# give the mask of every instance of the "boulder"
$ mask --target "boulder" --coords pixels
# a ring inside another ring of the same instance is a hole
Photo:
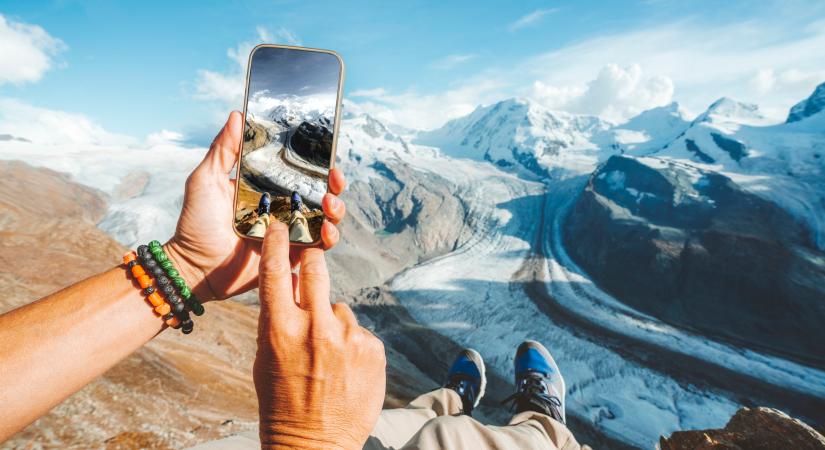
[[[660,450],[810,450],[825,450],[825,437],[810,426],[776,409],[761,407],[756,408],[742,408],[734,415],[723,429],[680,431],[675,432],[669,437],[660,437]]]

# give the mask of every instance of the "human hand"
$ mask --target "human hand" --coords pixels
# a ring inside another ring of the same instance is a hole
[[[260,267],[260,313],[258,331],[258,349],[254,365],[253,376],[258,397],[262,448],[337,449],[361,449],[377,421],[384,397],[385,387],[385,357],[383,345],[371,332],[359,326],[351,309],[344,303],[329,304],[330,282],[323,251],[317,248],[302,248],[300,254],[300,270],[296,290],[301,292],[296,298],[289,256],[289,240],[287,227],[276,221],[271,224],[264,239]]]
[[[236,111],[231,113],[224,127],[216,137],[203,160],[187,179],[184,200],[175,235],[163,248],[190,287],[201,300],[224,299],[251,289],[257,285],[261,242],[253,240],[240,238],[233,230],[235,180],[230,180],[229,175],[237,161],[243,126],[242,115]],[[345,178],[339,169],[331,169],[329,176],[329,192],[323,197],[322,208],[327,218],[320,229],[323,248],[328,249],[336,245],[340,234],[335,226],[345,215],[345,205],[337,196],[345,188]],[[291,251],[292,268],[297,264],[299,252],[297,247]]]

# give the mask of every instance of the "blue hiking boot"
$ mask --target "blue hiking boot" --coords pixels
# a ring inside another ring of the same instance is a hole
[[[471,415],[472,411],[479,403],[485,392],[486,384],[485,366],[481,355],[476,351],[472,349],[464,349],[456,358],[451,367],[443,387],[451,389],[457,392],[461,398],[462,402],[462,414]]]
[[[512,401],[511,409],[516,413],[527,411],[532,411],[547,415],[560,422],[566,423],[565,406],[565,383],[555,362],[547,349],[539,342],[529,340],[524,342],[518,347],[514,361],[517,392],[502,402],[504,403]]]

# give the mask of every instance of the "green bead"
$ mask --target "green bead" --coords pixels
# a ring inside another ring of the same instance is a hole
[[[166,271],[168,276],[171,278],[178,278],[180,275],[178,271],[176,269],[172,268],[173,269],[169,269]]]
[[[152,240],[152,241],[148,243],[148,248],[149,246],[150,250],[162,248],[160,242],[156,240]]]
[[[185,282],[181,277],[177,276],[179,277],[173,277],[172,280],[173,284],[180,290],[187,286]]]
[[[156,260],[159,264],[161,264],[165,261],[169,261],[165,253],[161,250],[157,252],[152,252]]]
[[[174,266],[171,261],[167,260],[166,260],[158,264],[162,267],[160,268],[162,268],[167,271],[171,269],[174,269]]]
[[[195,315],[200,316],[205,312],[204,308],[201,303],[196,300],[191,300],[190,303],[190,307],[192,311]]]
[[[190,289],[184,284],[183,286],[179,286],[180,292],[181,297],[182,297],[186,300],[190,299],[190,298],[192,294]]]

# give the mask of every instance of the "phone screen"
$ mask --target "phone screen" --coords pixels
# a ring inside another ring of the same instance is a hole
[[[250,57],[245,110],[245,121],[240,160],[238,168],[235,215],[234,224],[237,232],[245,237],[262,238],[271,221],[278,220],[288,225],[291,243],[314,244],[320,241],[320,232],[324,217],[320,202],[326,192],[329,170],[333,164],[343,70],[343,65],[339,56],[329,51],[265,45],[256,47]]]

